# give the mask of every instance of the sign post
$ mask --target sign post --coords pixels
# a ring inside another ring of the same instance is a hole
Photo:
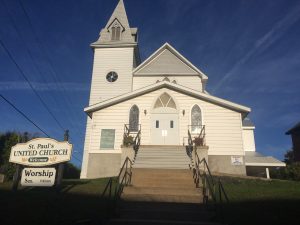
[[[64,165],[65,164],[62,163],[58,164],[58,168],[56,182],[56,187],[57,191],[60,191],[61,187],[62,179],[63,177]],[[64,141],[68,141],[69,139],[69,130],[66,130],[64,136]]]

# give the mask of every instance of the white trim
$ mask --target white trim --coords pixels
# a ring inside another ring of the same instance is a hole
[[[255,126],[242,126],[242,129],[245,130],[254,130],[255,128]]]
[[[246,166],[266,166],[281,167],[285,167],[286,165],[286,164],[282,162],[283,163],[245,163]]]
[[[251,110],[250,108],[241,105],[216,97],[197,91],[193,90],[190,89],[180,85],[164,81],[161,82],[157,83],[156,83],[143,88],[138,89],[133,91],[126,94],[123,94],[113,98],[109,99],[108,99],[85,108],[84,111],[89,114],[95,111],[114,105],[132,98],[134,98],[147,93],[163,88],[168,88],[175,91],[182,92],[185,94],[191,95],[193,97],[197,98],[216,104],[229,108],[233,110],[248,114]]]

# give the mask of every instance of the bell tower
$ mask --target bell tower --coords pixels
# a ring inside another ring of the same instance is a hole
[[[105,27],[101,30],[99,39],[90,45],[94,51],[94,60],[93,67],[91,88],[89,105],[91,105],[132,91],[132,71],[140,62],[137,40],[137,28],[130,28],[123,0],[119,0],[119,1],[115,9]]]

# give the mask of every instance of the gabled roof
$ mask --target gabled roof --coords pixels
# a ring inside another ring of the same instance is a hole
[[[245,116],[252,110],[247,107],[213,96],[193,90],[183,86],[166,81],[161,81],[163,82],[156,83],[140,89],[135,90],[135,91],[112,98],[90,106],[85,108],[84,111],[90,116],[94,112],[102,109],[122,102],[151,92],[162,88],[166,88],[200,99],[205,101],[210,102],[235,111],[241,112]]]
[[[169,44],[166,43],[162,46],[149,57],[133,71],[133,75],[199,75],[202,79],[207,80],[207,76],[196,67]]]

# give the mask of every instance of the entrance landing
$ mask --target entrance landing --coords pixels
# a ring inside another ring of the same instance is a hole
[[[146,146],[142,145],[139,149],[135,162],[133,166],[134,168],[167,169],[189,169],[189,164],[191,163],[190,159],[187,154],[185,146],[175,145],[176,146],[164,145],[151,145]]]

